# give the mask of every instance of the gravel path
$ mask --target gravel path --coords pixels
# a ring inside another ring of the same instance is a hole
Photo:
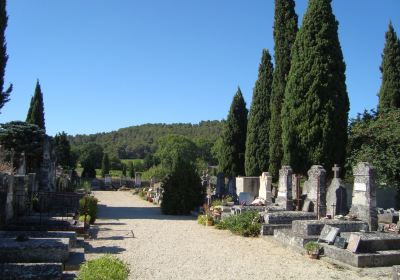
[[[114,253],[129,264],[131,270],[130,279],[259,279],[362,279],[378,279],[356,271],[334,266],[323,261],[317,260],[312,260],[284,248],[271,237],[267,238],[245,238],[233,235],[227,231],[222,231],[198,225],[193,217],[184,217],[166,216],[161,214],[159,208],[127,192],[95,192],[95,196],[99,199],[99,218],[93,228],[94,237],[86,248],[88,260],[104,253]]]

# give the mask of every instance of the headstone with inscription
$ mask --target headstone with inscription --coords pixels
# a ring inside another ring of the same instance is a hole
[[[286,210],[290,211],[293,210],[292,189],[292,176],[293,172],[291,167],[289,166],[283,166],[279,171],[279,185],[277,197],[275,201],[277,204]]]

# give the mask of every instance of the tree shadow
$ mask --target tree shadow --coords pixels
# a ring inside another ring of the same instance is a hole
[[[106,253],[113,254],[118,254],[124,251],[126,251],[127,250],[123,248],[118,246],[106,246],[94,247],[90,244],[86,244],[85,247],[85,253],[94,254],[108,254]]]
[[[98,207],[99,212],[98,213],[98,219],[143,219],[166,220],[195,220],[196,218],[190,215],[185,216],[163,215],[161,211],[160,207],[156,206],[152,207],[113,207],[102,204],[99,204]]]

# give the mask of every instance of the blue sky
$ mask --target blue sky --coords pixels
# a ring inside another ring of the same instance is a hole
[[[233,96],[239,84],[249,108],[262,49],[267,48],[273,53],[273,31],[274,0],[168,0],[84,0],[8,0],[9,23],[6,35],[9,59],[6,71],[6,85],[11,82],[15,86],[10,100],[2,110],[0,116],[1,123],[13,120],[25,120],[36,79],[40,79],[44,97],[47,133],[52,135],[64,130],[69,134],[103,132],[145,123],[196,123],[202,120],[220,120],[226,117]],[[391,19],[396,31],[400,34],[400,0],[333,0],[333,9],[339,24],[339,34],[346,65],[347,86],[351,104],[350,118],[359,112],[376,107],[381,79],[379,69],[384,42],[384,34]],[[307,5],[307,0],[296,0],[296,8],[300,24]]]

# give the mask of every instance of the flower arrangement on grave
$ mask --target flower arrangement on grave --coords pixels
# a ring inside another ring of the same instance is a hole
[[[314,241],[309,241],[311,242],[307,242],[304,246],[304,248],[311,259],[312,258],[317,259],[319,257],[320,249],[321,248],[319,244],[318,243]]]

